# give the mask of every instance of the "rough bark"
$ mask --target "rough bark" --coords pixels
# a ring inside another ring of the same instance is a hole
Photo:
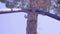
[[[51,0],[30,0],[30,4],[31,8],[38,8],[45,7],[50,4]]]
[[[37,18],[38,14],[30,12],[29,14],[28,12],[28,18],[27,23],[26,34],[37,34]]]

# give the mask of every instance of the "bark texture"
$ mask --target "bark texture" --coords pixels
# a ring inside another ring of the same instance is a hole
[[[28,17],[27,24],[26,33],[29,34],[37,34],[37,18],[38,14],[30,12],[29,14],[28,12]]]
[[[30,0],[30,7],[32,8],[36,8],[45,7],[50,4],[51,0]]]

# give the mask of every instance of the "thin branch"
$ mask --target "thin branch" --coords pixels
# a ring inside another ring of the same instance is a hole
[[[60,21],[60,16],[58,16],[54,14],[47,12],[46,12],[39,10],[41,11],[37,10],[36,9],[36,13],[43,14],[53,18]],[[5,14],[12,13],[23,12],[27,13],[31,11],[30,10],[24,9],[23,10],[13,11],[0,11],[0,14]],[[33,12],[32,10],[31,12]]]
[[[19,10],[15,11],[0,11],[0,14],[7,14],[12,13],[23,12],[28,12],[28,10]]]
[[[58,16],[54,14],[48,12],[40,11],[37,10],[36,12],[38,12],[40,14],[44,14],[55,19],[60,21],[60,16]]]

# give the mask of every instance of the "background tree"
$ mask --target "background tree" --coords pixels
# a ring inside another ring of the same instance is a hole
[[[57,0],[57,13],[60,17],[60,0]]]
[[[7,0],[0,0],[0,2],[5,3],[7,8],[11,8],[12,9],[10,10],[14,10],[12,8],[15,8],[14,7],[16,3],[17,2],[12,1],[14,2],[11,2]]]
[[[15,0],[12,2],[5,0],[0,0],[0,2],[5,3],[7,8],[12,8],[10,9],[15,8],[26,8],[30,6],[29,3],[31,2],[28,0]],[[60,0],[51,0],[51,3],[48,5],[43,7],[39,7],[43,10],[45,11],[49,11],[52,12],[50,11],[51,9],[55,11],[53,12],[57,15],[60,15]],[[55,3],[55,4],[54,5],[54,3]]]

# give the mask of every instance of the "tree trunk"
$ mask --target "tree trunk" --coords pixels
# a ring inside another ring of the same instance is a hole
[[[26,34],[37,34],[37,18],[38,14],[30,12],[29,14],[28,12],[28,18],[27,23]]]

